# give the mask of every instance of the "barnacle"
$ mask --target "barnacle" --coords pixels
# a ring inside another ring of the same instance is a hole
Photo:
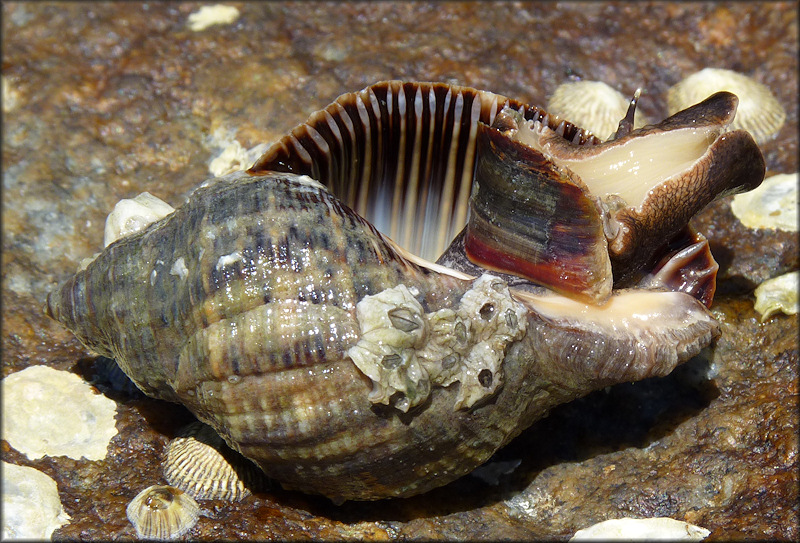
[[[610,519],[577,531],[569,541],[585,541],[596,540],[605,541],[614,540],[637,541],[667,540],[674,541],[700,541],[706,538],[711,532],[707,529],[667,517],[638,519],[630,518]]]
[[[46,456],[65,456],[76,459],[101,460],[106,457],[111,439],[118,433],[115,424],[116,402],[98,393],[78,375],[44,366],[31,366],[8,376],[2,380],[2,405],[4,414],[3,437],[13,447],[33,460]]]
[[[526,324],[524,307],[512,299],[506,283],[486,273],[476,280],[454,309],[447,308],[426,314],[412,292],[403,284],[364,298],[356,305],[361,338],[357,344],[348,350],[348,355],[360,370],[374,381],[370,401],[387,404],[392,396],[398,393],[393,405],[404,412],[428,399],[432,385],[448,386],[455,382],[461,383],[453,409],[468,408],[493,395],[502,384],[502,362],[507,344],[523,336]]]
[[[183,491],[173,487],[154,485],[143,490],[129,503],[126,509],[127,517],[135,529],[138,537],[145,539],[167,540],[176,539],[183,535],[194,527],[200,515],[199,507],[193,498]]]
[[[173,212],[173,208],[163,201],[147,192],[143,192],[132,199],[123,199],[116,204],[114,210],[108,215],[105,226],[104,241],[105,247],[120,238],[142,230],[147,226]]]
[[[64,512],[59,496],[56,482],[46,474],[32,467],[20,466],[2,461],[2,540],[50,540],[54,531],[70,521],[70,516]]]
[[[230,501],[237,501],[251,495],[250,487],[264,479],[259,470],[249,461],[227,447],[221,437],[207,425],[195,421],[186,427],[169,443],[165,452],[163,464],[164,477],[170,485],[183,490],[197,500],[214,499],[222,499]]]
[[[749,131],[760,145],[776,135],[785,122],[786,113],[769,88],[749,77],[731,70],[711,68],[705,68],[685,78],[667,91],[667,102],[670,115],[703,100],[716,92],[727,91],[737,95],[739,99],[739,107],[730,128],[731,130],[742,129]]]
[[[800,292],[800,272],[793,271],[765,281],[758,286],[754,292],[756,297],[755,308],[761,315],[761,322],[767,321],[773,314],[781,312],[790,316],[798,313],[798,292]]]
[[[798,173],[792,174],[778,174],[765,179],[761,186],[749,192],[734,196],[731,205],[732,211],[740,222],[749,228],[756,228],[775,229],[792,232],[796,232],[798,227]]]
[[[570,121],[588,130],[602,139],[606,139],[614,135],[618,128],[620,121],[625,118],[629,105],[630,99],[604,82],[598,81],[575,81],[564,83],[558,86],[550,97],[546,108],[549,113]],[[633,124],[633,128],[640,128],[650,122],[640,111],[636,110]]]

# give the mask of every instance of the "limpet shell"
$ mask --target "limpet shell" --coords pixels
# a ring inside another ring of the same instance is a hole
[[[199,506],[193,498],[181,490],[170,486],[153,485],[147,488],[138,494],[129,504],[126,509],[126,514],[140,538],[166,540],[178,538],[195,526],[199,517]]]
[[[179,436],[171,441],[167,447],[163,465],[165,478],[169,484],[184,491],[197,500],[218,499],[237,501],[249,496],[251,492],[248,487],[262,478],[255,465],[227,447],[222,438],[207,425],[199,422],[194,422],[183,429]]]
[[[624,95],[604,82],[598,81],[576,81],[560,84],[550,97],[546,109],[552,114],[556,115],[588,130],[602,139],[606,139],[617,131],[619,123],[625,116],[629,106],[631,98]],[[634,128],[639,128],[650,123],[638,109],[634,117]]]
[[[670,115],[697,103],[718,91],[728,91],[737,95],[739,102],[737,113],[729,130],[743,129],[749,131],[760,145],[776,135],[785,122],[786,112],[769,89],[764,85],[747,76],[728,69],[705,68],[685,78],[667,91],[667,101]]]
[[[749,228],[774,229],[792,232],[797,232],[798,210],[798,173],[792,174],[778,174],[765,179],[761,186],[749,192],[736,195],[731,202],[732,211],[739,221]]]

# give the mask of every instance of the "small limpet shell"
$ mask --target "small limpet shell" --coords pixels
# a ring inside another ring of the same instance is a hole
[[[736,115],[729,130],[743,129],[749,131],[758,144],[764,143],[777,134],[785,122],[786,114],[785,110],[766,86],[742,74],[726,69],[705,68],[685,78],[667,91],[667,102],[670,115],[699,102],[718,91],[728,91],[737,95],[739,103]]]
[[[126,509],[126,515],[136,530],[138,537],[145,539],[169,540],[178,538],[194,527],[199,517],[199,507],[193,498],[181,490],[170,486],[153,485],[147,488],[141,492],[131,501]]]
[[[754,307],[761,315],[761,322],[767,321],[773,314],[781,312],[790,316],[798,313],[798,291],[800,291],[800,272],[794,271],[765,281],[754,290],[756,301]]]
[[[797,232],[798,228],[798,173],[792,174],[778,174],[765,179],[759,187],[749,192],[735,195],[731,203],[731,209],[737,219],[749,228],[774,229],[792,232]]]
[[[576,81],[561,84],[551,95],[546,108],[548,112],[571,122],[588,130],[602,139],[606,139],[617,131],[620,122],[626,115],[631,99],[605,83],[598,81]],[[638,109],[634,117],[634,128],[639,128],[650,123]]]
[[[249,496],[251,492],[248,487],[263,478],[256,466],[246,459],[227,447],[222,438],[207,425],[199,422],[193,422],[183,429],[178,437],[172,440],[167,447],[163,466],[165,478],[169,484],[186,492],[197,500],[218,499],[237,501]]]

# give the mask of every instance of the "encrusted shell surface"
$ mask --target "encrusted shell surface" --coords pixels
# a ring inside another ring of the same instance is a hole
[[[251,495],[250,486],[258,483],[263,479],[263,475],[254,464],[226,446],[222,438],[207,425],[195,421],[182,430],[179,435],[168,444],[164,455],[163,468],[164,476],[169,484],[184,491],[197,500],[218,499],[237,501]]]
[[[786,118],[786,111],[766,86],[743,74],[731,70],[714,68],[705,68],[688,76],[667,91],[667,102],[670,115],[703,100],[716,92],[727,91],[736,95],[739,99],[739,108],[730,130],[741,129],[749,131],[758,143],[763,143],[774,137],[782,127]]]
[[[191,496],[179,489],[169,486],[154,485],[143,490],[130,502],[126,509],[126,516],[134,527],[139,538],[146,539],[166,540],[177,539],[193,528],[199,519],[200,513],[199,506]]]
[[[624,95],[604,82],[598,81],[576,81],[563,83],[557,87],[549,99],[546,107],[548,112],[567,120],[589,131],[605,141],[617,131],[620,122],[626,115],[631,98]],[[633,128],[640,128],[650,122],[638,109],[635,114]]]

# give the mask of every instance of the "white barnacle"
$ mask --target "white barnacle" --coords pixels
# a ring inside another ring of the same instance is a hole
[[[793,271],[765,281],[756,288],[754,292],[756,299],[754,307],[761,315],[760,321],[764,322],[774,314],[780,312],[789,315],[798,314],[798,293],[800,289],[800,271]]]
[[[749,228],[774,229],[792,232],[797,232],[798,208],[798,173],[792,174],[778,174],[765,179],[760,186],[746,193],[736,194],[731,203],[732,211],[739,221]]]
[[[259,144],[249,149],[245,149],[240,142],[232,137],[232,132],[220,128],[214,131],[211,137],[210,145],[214,147],[221,148],[221,152],[210,161],[208,167],[210,173],[216,177],[221,177],[231,173],[247,169],[264,153],[268,147],[266,143]]]
[[[677,541],[701,541],[711,534],[707,529],[667,517],[641,519],[625,518],[607,520],[577,531],[569,541],[599,540],[648,541],[658,540]]]
[[[502,384],[503,377],[501,364],[505,354],[506,346],[513,341],[522,337],[527,327],[526,311],[522,305],[512,299],[507,284],[495,276],[485,274],[475,280],[472,287],[462,298],[457,313],[462,319],[470,322],[472,346],[462,359],[461,370],[458,380],[461,384],[456,402],[456,409],[468,408],[483,399],[492,396]]]
[[[399,393],[399,399],[394,400],[395,407],[404,411],[427,400],[432,385],[445,387],[455,382],[461,383],[454,409],[470,408],[482,399],[492,396],[503,385],[502,363],[507,345],[523,335],[527,323],[523,306],[512,299],[506,284],[497,277],[485,274],[474,281],[471,289],[464,294],[456,309],[446,308],[426,314],[405,285],[399,285],[363,299],[356,305],[361,334],[359,342],[348,350],[348,355],[360,370],[373,381],[373,389],[369,397],[372,402],[388,404],[394,394]]]
[[[3,438],[13,447],[31,459],[38,459],[44,456],[65,456],[75,459],[101,460],[106,457],[111,439],[118,433],[115,425],[116,403],[108,398],[95,392],[89,384],[75,374],[43,366],[30,366],[3,379],[1,384],[4,419]]]
[[[170,274],[178,277],[181,279],[185,279],[188,274],[188,269],[186,265],[183,257],[179,257],[173,264],[170,270]]]
[[[2,540],[50,540],[54,531],[69,522],[70,516],[64,512],[59,496],[56,481],[41,471],[30,467],[20,466],[2,461]]]
[[[690,75],[672,87],[667,92],[667,102],[670,115],[699,102],[719,91],[728,91],[738,96],[739,102],[735,117],[729,130],[743,129],[749,131],[757,143],[763,143],[774,137],[785,123],[786,112],[768,87],[743,74],[728,69],[705,68]]]
[[[219,4],[211,6],[203,6],[197,11],[190,14],[187,21],[189,27],[192,31],[197,32],[204,30],[213,25],[224,25],[233,23],[240,16],[240,12],[236,7]]]
[[[225,268],[230,266],[241,259],[243,257],[239,251],[235,251],[226,255],[222,255],[218,260],[216,266],[216,270],[219,271]]]
[[[116,204],[114,209],[108,216],[105,224],[104,243],[106,247],[115,241],[121,238],[143,230],[150,224],[174,212],[174,208],[165,202],[147,192],[143,192],[134,198],[121,200]]]
[[[400,397],[394,405],[404,412],[427,399],[430,388],[427,372],[420,366],[415,349],[421,346],[427,334],[427,326],[422,307],[405,285],[401,284],[374,295],[366,296],[357,304],[356,310],[362,336],[359,342],[348,350],[348,354],[359,369],[373,381],[373,388],[369,397],[372,402],[387,404],[395,393],[399,391]]]

